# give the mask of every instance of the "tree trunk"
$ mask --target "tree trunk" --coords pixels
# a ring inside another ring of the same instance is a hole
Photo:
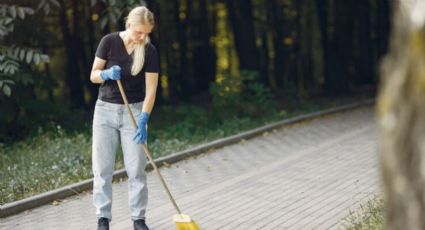
[[[208,92],[209,84],[214,81],[215,76],[216,56],[213,49],[210,44],[209,40],[210,36],[210,33],[206,0],[199,0],[195,6],[196,1],[192,3],[191,16],[193,17],[191,21],[192,27],[191,25],[192,30],[191,35],[193,39],[192,43],[193,45],[192,49],[193,53],[193,62],[194,76],[196,88],[193,93],[198,94],[204,92]]]
[[[85,2],[85,7],[86,21],[88,36],[88,45],[90,54],[89,59],[89,67],[86,71],[91,71],[91,67],[95,57],[96,46],[95,41],[95,28],[92,19],[92,14],[94,13],[93,9],[94,10],[89,2]],[[89,91],[91,100],[88,105],[93,105],[97,98],[98,90],[98,86],[90,82],[88,78],[90,76],[86,76],[85,81],[87,83],[87,87]]]
[[[298,5],[300,4],[299,1],[284,1],[282,5],[278,6],[278,10],[282,12],[280,23],[277,24],[282,27],[282,37],[278,38],[278,42],[283,43],[283,62],[278,63],[283,66],[284,89],[292,96],[297,97],[299,93],[298,90],[299,81],[298,70],[298,65],[300,52],[299,51],[300,36],[299,21],[300,13]]]
[[[348,1],[349,2],[334,0],[316,0],[319,17],[319,21],[320,26],[325,63],[324,70],[324,77],[325,81],[324,86],[324,93],[328,96],[336,96],[348,93],[349,83],[351,79],[350,69],[352,68],[352,10],[352,2]],[[334,17],[329,18],[329,14]]]
[[[377,0],[378,2],[377,7],[378,11],[377,20],[377,39],[378,55],[379,57],[383,55],[388,49],[389,38],[390,28],[390,24],[392,24],[392,22],[390,22],[391,16],[390,17],[391,12],[392,4],[393,6],[395,1],[381,0]]]
[[[297,55],[297,97],[300,102],[307,97],[306,85],[313,80],[311,80],[313,75],[311,61],[312,54],[308,52],[311,50],[311,43],[312,29],[310,25],[310,21],[311,15],[310,9],[309,0],[299,0],[295,2],[295,8],[298,13],[297,22],[298,20],[298,28],[297,30],[298,38],[294,48]]]
[[[422,3],[422,1],[400,1],[395,9],[392,34],[389,53],[382,62],[381,70],[381,85],[378,103],[378,115],[380,127],[380,159],[386,205],[387,229],[394,230],[418,230],[425,229],[425,150],[424,146],[425,130],[425,108],[423,100],[425,96],[425,33],[424,20],[425,4],[408,7],[405,6],[411,3]],[[410,16],[415,9],[415,13],[417,21],[412,21]]]
[[[163,72],[161,63],[163,62],[161,57],[163,52],[161,52],[161,45],[159,37],[160,37],[159,23],[160,19],[160,10],[158,1],[151,0],[147,0],[146,3],[149,10],[153,12],[155,21],[155,27],[153,31],[150,35],[151,42],[153,43],[157,50],[157,51],[159,58],[159,69],[160,67],[159,76],[159,82],[157,90],[157,93],[156,104],[161,104],[163,103],[166,96],[164,93],[164,89],[163,86],[165,85],[162,81]]]
[[[72,0],[73,18],[72,16],[73,24],[73,35],[72,35],[74,46],[78,52],[77,53],[77,59],[76,61],[81,73],[83,77],[82,83],[88,90],[92,84],[89,80],[91,69],[91,64],[89,67],[89,62],[87,55],[86,50],[82,36],[84,36],[84,30],[79,26],[80,20],[79,21],[80,16],[79,8],[80,2],[77,0]],[[83,93],[83,97],[84,103],[80,105],[85,108],[86,104],[84,98],[84,91]],[[91,104],[93,104],[96,98],[92,98]],[[84,11],[84,5],[82,10]],[[84,12],[81,13],[84,15]]]
[[[159,22],[162,26],[158,27],[159,32],[164,36],[159,36],[159,44],[162,48],[159,50],[161,57],[161,66],[163,67],[161,75],[165,77],[161,80],[161,84],[164,88],[163,95],[169,102],[176,102],[179,98],[179,93],[181,89],[181,82],[179,71],[180,66],[178,62],[179,48],[177,44],[176,15],[178,10],[175,6],[176,3],[172,4],[164,4],[163,5],[161,1],[159,6],[160,14]]]
[[[65,48],[67,60],[66,61],[66,68],[65,75],[67,87],[69,90],[69,97],[72,107],[81,107],[81,105],[84,105],[83,90],[77,58],[76,48],[74,44],[72,36],[70,32],[68,21],[66,13],[67,8],[63,0],[61,0],[60,3],[61,5],[59,15],[60,22],[64,43],[65,41]]]
[[[274,52],[273,50],[274,55],[272,68],[274,71],[274,80],[276,83],[276,88],[283,88],[283,78],[284,80],[283,71],[283,65],[282,65],[284,57],[283,56],[283,41],[282,43],[283,35],[282,28],[278,15],[279,9],[275,0],[269,0],[271,1],[266,1],[266,5],[267,19],[269,30],[270,35],[273,42]]]
[[[375,84],[376,81],[373,70],[373,56],[372,49],[371,45],[374,40],[374,37],[371,37],[372,32],[371,27],[371,0],[359,0],[354,6],[353,10],[355,15],[355,28],[354,26],[355,34],[355,45],[353,50],[354,54],[355,62],[355,66],[354,73],[355,83],[359,85],[371,84]]]
[[[50,64],[47,62],[48,63],[44,63],[44,73],[47,84],[46,88],[49,101],[52,102],[54,102],[55,98],[54,100],[53,92],[54,86],[56,83],[52,76],[50,68]],[[41,49],[44,54],[48,53],[48,45],[47,47],[46,41],[42,41]]]
[[[301,43],[301,54],[300,58],[301,74],[304,80],[304,86],[307,92],[316,85],[314,74],[314,65],[313,60],[314,52],[313,45],[314,28],[313,27],[314,9],[313,2],[308,0],[302,1],[301,10],[301,15],[300,19],[301,23],[300,35]]]
[[[179,58],[178,56],[179,70],[181,70],[177,72],[177,80],[181,87],[179,92],[179,96],[185,100],[189,99],[192,89],[194,85],[193,77],[189,73],[189,66],[190,62],[188,53],[190,52],[188,48],[187,26],[188,17],[187,4],[189,4],[185,1],[174,0],[175,8],[175,16],[178,42],[178,46]]]
[[[266,75],[261,68],[259,64],[260,62],[260,55],[257,49],[256,44],[256,38],[253,21],[252,5],[251,0],[226,0],[226,5],[228,9],[230,21],[231,23],[234,36],[234,41],[237,53],[239,60],[239,65],[241,70],[246,70],[255,71],[260,74],[261,79],[263,83],[267,84],[267,78],[264,76]]]
[[[315,1],[316,5],[316,9],[319,25],[320,37],[323,54],[323,59],[322,63],[323,71],[323,79],[326,79],[326,76],[328,76],[328,72],[330,72],[330,68],[328,60],[330,59],[329,44],[329,39],[330,35],[329,30],[329,21],[328,17],[329,13],[328,7],[329,9],[329,0],[317,0]]]

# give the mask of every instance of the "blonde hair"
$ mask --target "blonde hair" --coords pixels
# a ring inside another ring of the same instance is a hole
[[[147,8],[144,6],[138,6],[140,7],[136,7],[130,11],[126,19],[126,27],[127,29],[130,25],[149,25],[154,26],[154,16],[152,12]],[[131,74],[134,76],[138,74],[141,70],[143,67],[145,59],[145,48],[146,44],[148,44],[150,40],[148,36],[143,43],[145,44],[138,44],[135,46],[134,53],[133,62],[131,70]]]

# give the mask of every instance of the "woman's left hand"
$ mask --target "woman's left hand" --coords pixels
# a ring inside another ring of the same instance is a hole
[[[149,113],[145,112],[142,112],[141,118],[139,119],[138,124],[138,128],[136,134],[133,139],[137,144],[146,144],[147,142],[147,135],[148,137],[147,128],[147,123],[149,119]]]

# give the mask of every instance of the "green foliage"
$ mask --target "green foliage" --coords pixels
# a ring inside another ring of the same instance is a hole
[[[45,44],[46,37],[50,37],[46,31],[46,27],[40,14],[46,14],[50,13],[52,8],[59,7],[57,0],[44,0],[39,2],[17,1],[6,1],[6,3],[0,4],[0,102],[2,106],[2,111],[0,114],[0,142],[9,142],[23,137],[38,129],[38,127],[45,127],[57,125],[66,125],[70,123],[69,114],[63,114],[63,112],[68,111],[63,105],[42,100],[37,98],[35,91],[47,88],[42,74],[43,68],[41,64],[50,62],[49,56],[41,51],[42,44]],[[81,116],[72,116],[71,119],[73,119]]]
[[[0,113],[0,123],[2,127],[0,130],[0,143],[9,143],[25,137],[37,135],[40,133],[40,130],[48,131],[53,130],[59,125],[69,132],[78,132],[85,129],[87,127],[86,120],[86,113],[81,110],[71,110],[61,103],[57,103],[36,99],[25,99],[22,103],[19,99],[11,98],[0,98],[0,104],[5,108],[7,108]]]
[[[225,115],[231,113],[235,113],[238,115],[242,115],[257,116],[269,111],[274,111],[276,108],[276,103],[273,102],[271,91],[258,81],[259,77],[257,72],[242,70],[240,76],[225,76],[222,81],[211,84],[210,91],[212,97],[213,105],[216,111]]]
[[[41,63],[49,61],[49,57],[37,50],[28,48],[18,47],[8,47],[0,46],[0,92],[7,96],[11,96],[12,91],[11,89],[13,85],[18,84],[22,84],[26,85],[34,81],[32,75],[27,72],[23,71],[22,65],[29,65],[33,64],[37,65]]]
[[[12,92],[12,87],[17,84],[24,83],[24,84],[32,81],[32,74],[22,74],[18,76],[26,76],[26,78],[16,78],[21,71],[30,69],[24,66],[27,65],[38,65],[49,61],[49,57],[36,48],[28,47],[16,43],[16,39],[8,38],[10,36],[16,37],[17,34],[21,33],[25,33],[25,31],[15,31],[15,25],[22,22],[32,23],[32,21],[27,19],[30,16],[36,16],[36,6],[19,6],[19,1],[12,4],[0,4],[0,40],[2,44],[0,47],[0,96],[2,95],[11,96]],[[46,13],[46,7],[50,8],[48,3],[55,4],[58,6],[57,1],[53,0],[41,1],[38,6],[38,9],[44,8]]]
[[[96,5],[99,1],[106,5],[106,7],[101,17],[100,21],[100,25],[102,29],[109,25],[109,24],[113,25],[117,24],[120,18],[122,18],[124,14],[129,12],[133,7],[142,5],[146,5],[146,2],[142,0],[127,0],[123,1],[113,0],[91,0],[90,3],[92,7]]]
[[[38,7],[37,5],[37,10],[43,10],[44,14],[46,15],[50,14],[53,5],[53,8],[60,8],[60,5],[58,1],[56,0],[41,0],[39,3]]]
[[[24,19],[26,16],[35,14],[34,13],[34,9],[30,7],[24,7],[16,5],[12,5],[0,4],[0,39],[7,35],[14,30],[14,21],[18,19]]]

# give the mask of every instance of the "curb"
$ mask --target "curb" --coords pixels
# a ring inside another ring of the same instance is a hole
[[[239,142],[244,139],[249,139],[268,131],[288,125],[323,116],[354,109],[359,107],[372,105],[375,101],[374,99],[368,100],[343,106],[340,106],[316,112],[298,116],[273,123],[228,137],[218,139],[208,143],[200,145],[196,147],[174,153],[170,155],[158,158],[154,161],[159,167],[165,163],[170,164],[180,161],[189,157],[197,156],[210,150],[222,147]],[[27,198],[0,206],[0,218],[6,217],[24,211],[58,200],[74,195],[78,195],[82,192],[92,189],[93,179],[88,179],[83,181]],[[114,180],[126,177],[125,169],[115,170],[113,177]],[[147,164],[146,171],[151,171],[153,168],[151,164]]]

